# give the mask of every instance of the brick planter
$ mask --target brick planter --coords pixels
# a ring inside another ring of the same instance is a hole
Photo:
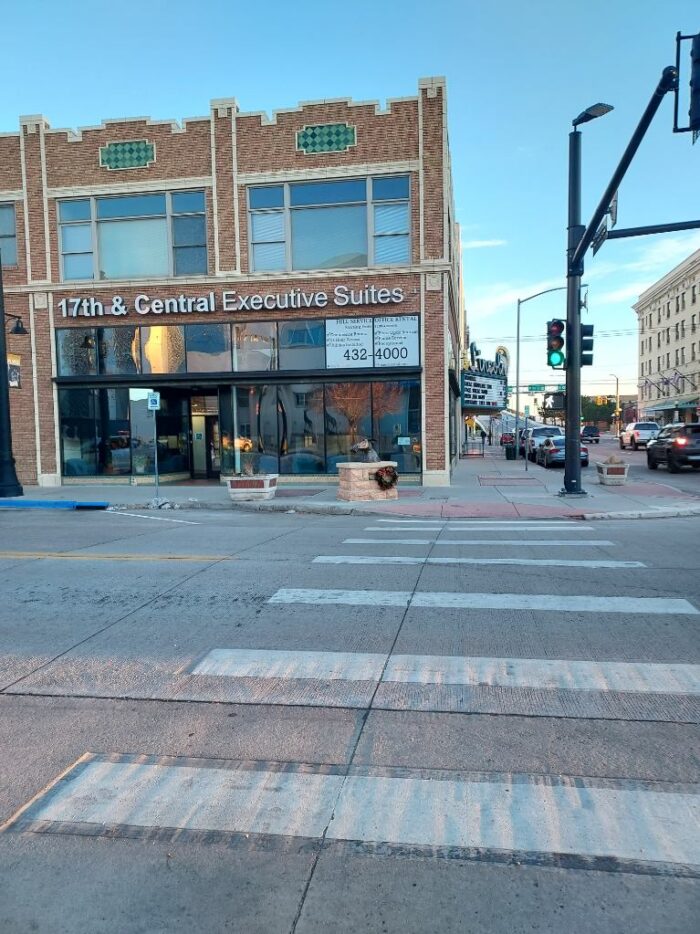
[[[381,489],[375,478],[377,470],[384,467],[396,467],[398,462],[386,461],[372,462],[364,463],[352,462],[338,463],[339,483],[337,499],[347,501],[362,501],[393,500],[398,498],[398,491],[396,486],[389,489]]]
[[[266,475],[232,477],[227,478],[226,484],[231,502],[263,500],[274,498],[277,488],[278,474],[266,474]]]
[[[605,485],[625,485],[629,469],[629,464],[608,464],[601,462],[596,463],[598,483]]]

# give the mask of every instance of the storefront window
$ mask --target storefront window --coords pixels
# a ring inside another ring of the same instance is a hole
[[[69,329],[61,329],[56,332],[57,344],[57,362],[58,376],[83,376],[96,374],[97,358],[95,332],[93,328],[73,328]]]
[[[134,326],[127,326],[116,328],[96,328],[96,346],[99,371],[101,375],[126,375],[140,372],[139,328]]]
[[[326,472],[325,451],[323,387],[317,384],[303,383],[299,384],[282,385],[278,387],[279,442],[280,460],[280,474],[321,474]]]
[[[184,326],[170,326],[141,327],[142,367],[142,373],[178,373],[185,372],[185,347]]]
[[[420,383],[417,379],[392,382],[376,382],[372,384],[373,437],[375,441],[374,447],[382,459],[397,461],[399,473],[415,473],[421,470],[421,432]]]
[[[370,384],[366,382],[325,384],[326,465],[328,473],[337,473],[337,465],[339,461],[346,461],[350,459],[350,447],[360,439],[371,435],[371,413]]]
[[[247,322],[234,325],[234,370],[238,372],[251,371],[269,371],[277,368],[277,324],[273,322]]]
[[[234,410],[234,439],[222,437],[223,457],[223,471],[241,472],[248,467],[259,472],[272,473],[279,473],[278,448],[277,402],[277,387],[265,385],[236,387],[233,394]]]
[[[186,367],[188,372],[196,373],[211,372],[231,372],[231,337],[230,324],[208,324],[206,325],[185,325],[186,351]]]
[[[321,320],[302,320],[279,323],[279,366],[281,370],[309,370],[325,368],[325,322]]]
[[[66,477],[106,475],[127,475],[131,473],[131,440],[129,410],[129,391],[125,389],[61,389],[59,393],[59,407],[61,431],[62,473]]]
[[[161,391],[161,409],[155,413],[148,410],[147,399],[150,389],[146,388],[130,388],[129,392],[132,444],[132,468],[135,475],[147,475],[155,473],[154,434],[154,416],[156,420],[159,474],[190,473],[189,438],[189,423],[188,402],[186,397],[178,394],[170,396],[167,391]]]

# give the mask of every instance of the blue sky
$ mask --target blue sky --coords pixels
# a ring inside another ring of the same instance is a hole
[[[5,6],[2,31],[14,40],[5,44],[0,62],[0,132],[15,131],[19,114],[44,112],[53,127],[91,125],[105,118],[131,115],[176,118],[207,113],[209,99],[236,95],[243,110],[270,110],[310,99],[345,96],[359,100],[414,95],[418,76],[447,76],[451,146],[458,218],[463,226],[466,296],[472,337],[487,357],[501,341],[514,350],[515,299],[563,282],[566,214],[567,138],[573,116],[599,100],[615,105],[613,113],[583,127],[583,213],[587,222],[665,66],[675,61],[675,33],[700,31],[698,0],[455,0],[358,0],[350,5],[321,0],[269,0],[265,3],[210,0],[123,0],[116,6],[88,0],[26,0]],[[639,293],[700,245],[700,231],[608,243],[587,263],[586,278],[590,285],[588,321],[596,326],[595,366],[584,372],[584,392],[613,392],[611,372],[621,376],[621,391],[636,391],[636,318],[630,307]],[[700,142],[692,148],[689,134],[672,134],[672,101],[666,99],[620,191],[619,227],[700,218]],[[554,294],[523,306],[521,382],[558,382],[558,377],[543,364],[545,320],[564,313],[563,294]]]

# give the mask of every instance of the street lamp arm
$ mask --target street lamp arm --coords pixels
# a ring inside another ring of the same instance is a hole
[[[562,286],[558,287],[555,287],[544,290],[529,296],[523,299],[518,299],[519,304],[523,304],[535,298],[539,297],[543,295],[562,290],[566,290],[567,286]]]

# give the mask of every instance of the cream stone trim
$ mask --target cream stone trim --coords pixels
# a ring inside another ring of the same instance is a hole
[[[255,173],[239,173],[238,180],[241,186],[254,184],[258,185],[283,181],[290,182],[321,179],[351,177],[412,172],[419,171],[419,160],[403,160],[402,161],[378,163],[355,163],[349,166],[323,167],[292,170],[283,170]]]
[[[451,479],[450,474],[450,470],[433,470],[429,471],[424,471],[422,479],[422,485],[428,487],[437,487],[450,486]]]
[[[34,418],[35,438],[36,460],[36,467],[37,479],[42,472],[40,434],[37,363],[37,351],[35,325],[34,308],[33,296],[29,295],[29,302],[30,337],[32,361],[32,382],[34,401]]]
[[[46,188],[47,197],[54,198],[61,198],[81,196],[95,196],[113,194],[125,194],[146,192],[182,190],[191,188],[212,187],[213,183],[212,176],[198,176],[172,179],[159,179],[146,181],[119,183],[104,183],[93,185],[57,187]]]
[[[45,261],[46,277],[47,281],[51,281],[52,277],[52,268],[50,242],[50,229],[47,190],[47,172],[46,163],[45,134],[42,129],[39,136],[40,144],[41,174],[42,180],[42,195],[44,222],[45,248]]]
[[[155,120],[147,116],[134,116],[132,117],[110,118],[104,120],[98,125],[92,125],[75,128],[60,128],[52,129],[47,126],[47,132],[54,134],[64,134],[69,143],[74,143],[82,141],[83,133],[91,131],[103,131],[114,125],[133,124],[141,124],[145,126],[169,126],[173,134],[185,133],[188,124],[206,122],[209,118],[205,116],[184,118],[180,121],[169,119]],[[19,118],[23,120],[29,118]]]
[[[354,101],[350,98],[344,97],[303,101],[294,107],[274,109],[269,117],[266,111],[241,112],[240,117],[259,117],[261,126],[275,125],[279,115],[301,113],[306,109],[330,105],[343,104],[349,107],[373,107],[375,115],[382,116],[392,113],[392,104],[415,101],[416,97],[412,96],[387,98],[384,109],[379,100]]]
[[[55,452],[56,474],[59,484],[61,481],[62,469],[61,456],[60,433],[60,423],[58,399],[58,387],[55,381],[57,374],[57,364],[54,309],[53,304],[53,295],[49,294],[48,299],[48,313],[50,329],[50,340],[52,383],[53,409],[54,415],[54,438]]]
[[[24,190],[12,190],[10,191],[0,191],[0,202],[11,202],[22,201],[24,198]]]
[[[212,192],[213,214],[214,242],[214,259],[215,275],[220,274],[219,228],[218,217],[217,167],[216,164],[216,140],[215,136],[216,126],[216,114],[213,106],[210,115],[210,157],[212,173]]]
[[[25,245],[25,258],[28,282],[32,281],[31,266],[30,237],[29,232],[29,218],[27,192],[27,182],[24,133],[21,129],[20,136],[20,150],[21,168],[23,188],[23,194]]]
[[[424,477],[426,473],[427,458],[426,431],[427,371],[425,352],[425,275],[420,275],[420,349],[421,371],[421,469]]]
[[[235,272],[241,274],[241,230],[239,208],[239,181],[238,164],[237,141],[237,115],[238,107],[234,100],[232,115],[232,189],[234,220],[235,248]]]

